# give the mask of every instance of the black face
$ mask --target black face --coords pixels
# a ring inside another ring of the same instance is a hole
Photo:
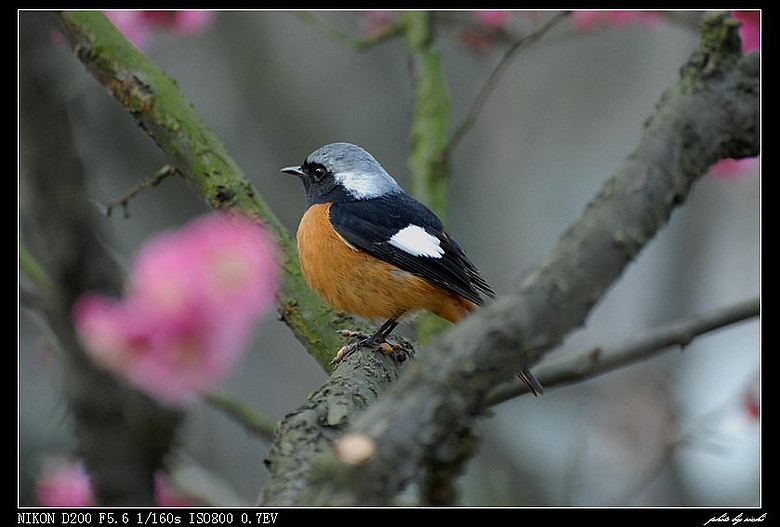
[[[306,161],[300,166],[305,175],[305,179],[310,179],[312,183],[321,183],[328,178],[332,178],[332,173],[323,165],[319,163],[311,163]]]
[[[335,202],[344,201],[347,196],[342,186],[338,184],[330,171],[323,164],[305,161],[300,168],[301,173],[299,175],[303,182],[308,206],[316,203]]]

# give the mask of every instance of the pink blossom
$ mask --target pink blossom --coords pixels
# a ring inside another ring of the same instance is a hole
[[[268,233],[258,224],[246,217],[217,213],[198,218],[179,229],[164,232],[147,242],[132,263],[127,294],[119,301],[92,293],[85,295],[74,306],[74,321],[85,348],[95,361],[166,404],[175,406],[185,404],[223,380],[244,351],[256,320],[270,308],[275,298],[277,271],[275,247]]]
[[[494,40],[488,36],[480,32],[470,28],[466,28],[459,33],[459,41],[465,46],[476,52],[483,52],[489,49],[493,44]]]
[[[155,485],[154,496],[156,505],[164,507],[188,507],[197,506],[198,504],[195,499],[177,492],[170,486],[164,473],[157,471],[154,476],[154,481]]]
[[[53,465],[47,468],[35,484],[35,492],[38,502],[44,507],[84,507],[91,506],[95,502],[90,479],[85,469],[83,462],[67,463],[61,460],[55,460]]]
[[[709,174],[717,178],[728,181],[733,181],[738,179],[749,173],[754,167],[758,157],[751,157],[740,159],[724,159],[714,164],[709,170]]]
[[[205,302],[233,318],[252,314],[273,302],[276,288],[267,286],[264,277],[275,274],[275,256],[272,251],[260,249],[269,247],[270,240],[266,232],[254,222],[243,217],[220,214],[207,216],[192,222],[187,228],[161,233],[143,247],[137,256],[130,280],[131,292],[148,302],[156,304],[163,310],[179,311],[182,305]]]
[[[47,507],[87,507],[95,505],[94,491],[92,485],[91,479],[87,473],[83,461],[72,463],[59,459],[49,461],[49,465],[36,483],[35,488],[36,497],[41,505]],[[189,507],[198,505],[197,501],[193,498],[177,491],[169,485],[166,475],[160,470],[154,473],[154,497],[156,505],[166,507]]]
[[[464,27],[458,33],[459,40],[465,46],[476,52],[483,52],[491,48],[495,41],[492,35],[485,31],[470,27]],[[489,30],[497,30],[502,28],[513,14],[511,11],[475,11],[473,15],[479,23]]]
[[[481,23],[489,27],[499,28],[505,25],[507,21],[512,15],[512,11],[477,11],[473,14]]]
[[[187,35],[196,33],[201,31],[213,20],[215,13],[211,11],[165,11],[161,10],[153,11],[142,11],[124,10],[122,11],[104,11],[104,13],[121,32],[139,49],[146,49],[155,29],[169,30],[178,35]]]
[[[758,422],[760,418],[760,378],[759,374],[755,374],[751,382],[746,388],[743,398],[743,408],[748,418],[754,421]]]
[[[393,21],[397,17],[397,13],[392,11],[376,10],[364,11],[360,23],[362,32],[369,36],[378,34],[385,30]]]
[[[742,42],[742,48],[744,53],[760,49],[760,11],[755,10],[753,11],[731,11],[732,16],[741,23],[739,31]]]
[[[146,49],[151,35],[151,30],[139,11],[104,11],[104,13],[111,21],[124,35],[133,45],[140,49]]]
[[[606,11],[574,11],[572,15],[575,27],[581,30],[587,31],[600,24],[616,26],[624,26],[634,21],[638,21],[649,27],[653,26],[660,20],[660,13],[656,11],[642,11],[608,10]]]

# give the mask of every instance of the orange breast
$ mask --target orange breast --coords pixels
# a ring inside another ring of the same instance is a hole
[[[397,319],[407,312],[426,309],[454,323],[475,308],[474,304],[457,295],[444,290],[419,277],[378,259],[348,244],[332,227],[329,220],[330,204],[315,204],[308,209],[302,218],[297,233],[298,252],[303,272],[310,287],[336,308],[369,319]]]

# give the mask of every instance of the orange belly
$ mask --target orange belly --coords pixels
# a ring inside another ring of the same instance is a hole
[[[426,309],[452,322],[458,321],[476,306],[456,294],[444,290],[419,277],[378,259],[348,244],[332,227],[329,220],[330,204],[313,204],[302,217],[297,234],[297,244],[302,270],[309,285],[329,303],[338,309],[369,319],[398,319],[406,313]]]

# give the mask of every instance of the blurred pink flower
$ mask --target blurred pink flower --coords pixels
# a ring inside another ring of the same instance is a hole
[[[90,476],[87,474],[83,460],[71,464],[61,459],[51,459],[35,486],[35,493],[40,505],[47,507],[87,507],[95,505],[94,494]],[[167,477],[161,470],[154,473],[154,497],[156,505],[166,507],[189,507],[198,505],[197,501],[191,497],[176,491],[168,484]]]
[[[364,11],[362,17],[360,20],[360,24],[362,33],[369,36],[375,35],[385,30],[393,21],[397,17],[397,13],[393,11],[375,10]]]
[[[276,287],[269,287],[268,277],[276,278],[276,262],[272,241],[264,229],[246,217],[215,213],[193,221],[185,228],[161,233],[145,244],[137,255],[130,279],[130,291],[135,297],[156,305],[162,310],[174,313],[191,304],[204,303],[232,318],[255,317],[255,313],[273,303]]]
[[[191,507],[199,505],[196,500],[188,496],[179,493],[172,489],[168,483],[166,475],[163,472],[159,471],[155,473],[154,480],[155,486],[154,495],[156,505],[163,507]]]
[[[212,11],[150,11],[124,10],[122,11],[104,11],[104,13],[121,32],[139,49],[146,49],[154,29],[165,29],[179,35],[194,34],[204,29],[213,19],[216,14]]]
[[[760,49],[760,11],[755,10],[751,11],[731,11],[732,16],[741,23],[739,31],[742,42],[742,48],[744,53]]]
[[[635,21],[638,21],[649,27],[654,26],[661,18],[660,12],[654,11],[641,11],[607,10],[605,11],[574,11],[572,15],[575,27],[581,30],[586,31],[591,29],[598,24],[603,24],[615,26],[623,26]]]
[[[750,383],[746,388],[744,395],[743,404],[744,411],[750,419],[756,422],[760,421],[760,377],[757,372]]]
[[[86,507],[94,504],[94,497],[89,476],[86,472],[83,462],[69,463],[57,459],[48,467],[44,469],[44,473],[35,484],[35,494],[40,505],[47,507]]]
[[[499,28],[505,25],[507,21],[512,15],[512,11],[476,11],[474,14],[478,21],[487,26],[495,28]]]
[[[759,157],[749,157],[741,159],[724,159],[711,166],[709,170],[709,174],[715,177],[723,180],[732,181],[736,180],[749,173],[753,168]]]
[[[76,327],[87,351],[95,361],[166,404],[175,406],[185,404],[223,380],[243,352],[250,337],[254,322],[273,305],[276,290],[277,272],[276,249],[270,235],[257,223],[246,217],[217,213],[196,219],[179,229],[160,233],[143,247],[132,264],[127,293],[121,301],[92,293],[84,295],[73,308]]]
[[[513,14],[513,11],[474,11],[473,16],[484,28],[462,27],[458,33],[458,37],[461,43],[466,47],[476,52],[483,52],[489,50],[495,43],[496,39],[488,33],[502,28]],[[489,30],[485,32],[484,27]]]

